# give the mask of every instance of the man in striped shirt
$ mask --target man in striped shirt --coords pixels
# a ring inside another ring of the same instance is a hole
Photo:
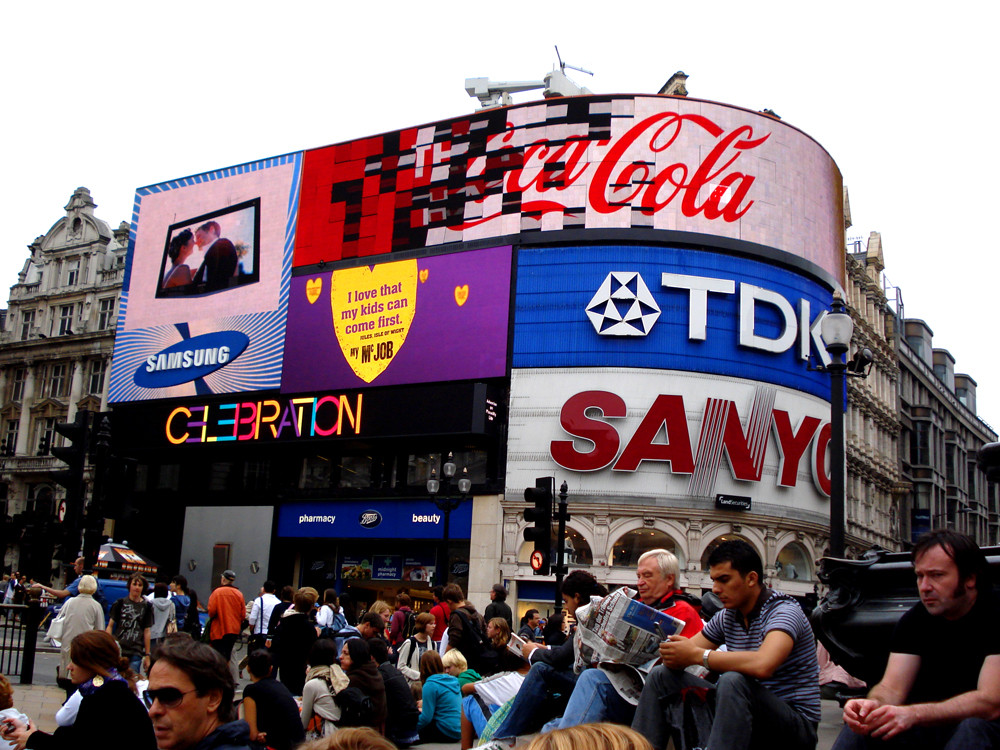
[[[708,691],[714,710],[710,736],[698,740],[714,750],[772,746],[790,750],[812,750],[816,746],[820,703],[815,639],[805,614],[795,600],[763,585],[763,561],[751,545],[743,540],[726,540],[711,553],[708,561],[714,592],[725,605],[695,637],[671,636],[659,646],[663,664],[653,669],[641,694],[632,727],[648,738],[656,750],[663,750],[670,740],[686,730],[673,719],[685,712],[673,710],[694,687]],[[715,685],[682,670],[695,664],[721,674]],[[725,643],[726,651],[715,650]]]

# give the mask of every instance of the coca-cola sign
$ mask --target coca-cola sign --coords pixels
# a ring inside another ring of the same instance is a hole
[[[602,96],[551,100],[495,110],[306,152],[295,251],[295,266],[450,243],[534,232],[644,228],[692,232],[774,248],[801,257],[839,281],[843,277],[840,175],[830,156],[807,135],[769,116],[701,101],[667,97]]]

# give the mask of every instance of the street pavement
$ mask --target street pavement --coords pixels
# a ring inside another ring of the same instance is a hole
[[[30,717],[43,731],[52,732],[56,727],[53,717],[65,698],[65,692],[56,686],[56,667],[60,661],[58,653],[37,652],[32,685],[20,685],[17,676],[8,676],[11,680],[14,691],[14,706]],[[817,750],[830,750],[842,726],[841,710],[836,702],[831,700],[822,700],[822,720],[819,726]],[[453,743],[429,743],[418,746],[423,750],[459,750],[459,742]],[[249,681],[245,675],[237,681],[239,692]]]

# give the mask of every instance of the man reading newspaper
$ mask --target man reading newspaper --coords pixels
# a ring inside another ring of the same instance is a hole
[[[579,675],[562,717],[551,721],[542,728],[543,732],[585,723],[608,721],[627,724],[631,721],[645,674],[658,659],[657,647],[662,638],[659,632],[695,635],[702,629],[701,619],[676,586],[679,569],[677,558],[670,551],[659,549],[649,551],[640,556],[637,569],[637,593],[629,589],[622,589],[583,610],[577,610],[578,627],[574,639],[575,660],[574,669]]]
[[[785,750],[812,750],[816,744],[821,709],[815,641],[810,625],[797,601],[763,585],[763,564],[755,549],[743,540],[729,540],[720,544],[707,559],[714,592],[726,607],[715,614],[700,633],[691,638],[672,635],[658,647],[663,663],[651,671],[641,694],[632,727],[645,736],[656,750],[663,750],[670,739],[688,735],[677,723],[676,703],[685,694],[703,690],[715,704],[709,738],[700,738],[698,744],[717,750],[756,747],[779,747]],[[682,670],[697,664],[721,674],[716,685]],[[728,651],[715,650],[724,643]]]

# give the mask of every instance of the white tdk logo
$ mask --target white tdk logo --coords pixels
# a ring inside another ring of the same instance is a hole
[[[661,311],[638,272],[612,272],[606,278],[587,306],[586,313],[598,334],[605,336],[646,336],[658,318]]]

